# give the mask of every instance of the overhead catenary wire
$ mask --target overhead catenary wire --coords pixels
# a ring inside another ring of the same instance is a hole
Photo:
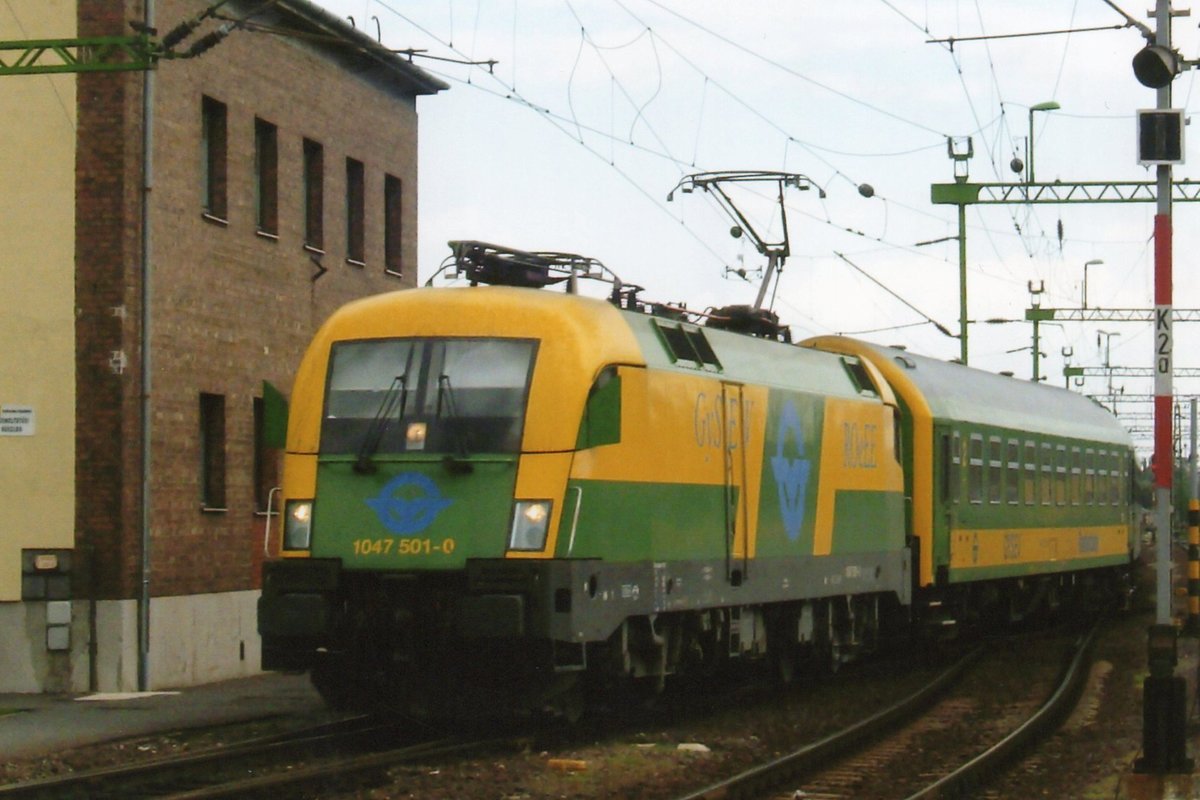
[[[933,325],[939,332],[951,338],[959,338],[946,327],[912,304],[866,271],[850,259],[840,252],[835,251],[835,255],[873,283],[878,286],[905,306],[919,315],[928,323]]]

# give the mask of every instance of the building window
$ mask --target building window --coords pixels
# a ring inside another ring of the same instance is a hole
[[[256,117],[255,122],[255,196],[258,232],[274,236],[278,234],[278,174],[277,127],[271,123]]]
[[[400,179],[386,174],[384,184],[384,247],[385,269],[389,274],[402,275],[403,271],[402,240],[402,183]]]
[[[365,261],[365,198],[364,167],[363,163],[352,158],[346,158],[346,216],[347,260],[362,265]]]
[[[201,506],[206,509],[224,509],[226,504],[225,489],[225,399],[223,395],[201,393],[199,398],[200,428]]]
[[[323,229],[323,147],[320,143],[304,138],[303,147],[305,238],[305,245],[310,248],[324,251]]]
[[[202,99],[202,131],[203,181],[204,213],[222,221],[227,218],[227,189],[226,176],[227,154],[227,108],[225,104],[205,95]]]

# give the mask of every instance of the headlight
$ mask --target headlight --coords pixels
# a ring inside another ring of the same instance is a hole
[[[537,551],[544,549],[553,502],[546,500],[537,501],[517,501],[514,506],[514,512],[509,543],[510,550]]]
[[[284,533],[283,550],[305,550],[310,548],[311,540],[313,502],[309,500],[289,500],[285,505]]]

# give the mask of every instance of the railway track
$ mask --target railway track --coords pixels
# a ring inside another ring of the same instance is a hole
[[[483,747],[487,743],[456,738],[414,741],[393,722],[384,722],[367,717],[356,718],[198,752],[0,786],[0,800],[44,800],[166,798],[177,800],[209,800],[274,795],[296,796],[298,788],[338,780],[366,781],[390,766],[412,759],[441,756]]]
[[[997,668],[984,665],[972,672],[971,687],[950,691],[980,659],[976,650],[908,698],[856,724],[798,750],[683,796],[680,800],[801,797],[825,800],[860,797],[903,798],[907,800],[975,796],[988,776],[1002,768],[1017,755],[1056,728],[1074,706],[1087,678],[1091,647],[1099,627],[1099,622],[1087,635],[1075,638],[1068,662],[1053,676],[1045,670],[1014,698],[983,708],[978,700],[1002,681],[990,676]],[[930,749],[930,740],[945,743]],[[1004,659],[997,661],[1003,671]]]

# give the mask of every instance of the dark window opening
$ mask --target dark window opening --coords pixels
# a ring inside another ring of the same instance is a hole
[[[205,95],[202,99],[202,148],[203,164],[202,185],[204,212],[223,221],[227,218],[227,108],[225,104]]]
[[[201,393],[199,398],[200,432],[201,502],[202,507],[208,509],[222,509],[226,508],[225,463],[225,399],[223,395]]]
[[[346,218],[347,260],[361,264],[365,261],[365,184],[363,163],[352,158],[346,158]]]
[[[305,234],[305,246],[322,251],[324,246],[323,231],[323,147],[320,143],[304,138],[303,147],[304,208]]]
[[[278,235],[278,140],[277,127],[271,123],[256,117],[255,122],[255,196],[257,229],[261,232],[272,235]]]
[[[386,272],[396,275],[403,275],[402,228],[402,183],[400,179],[391,175],[386,175],[384,182],[384,254]]]

